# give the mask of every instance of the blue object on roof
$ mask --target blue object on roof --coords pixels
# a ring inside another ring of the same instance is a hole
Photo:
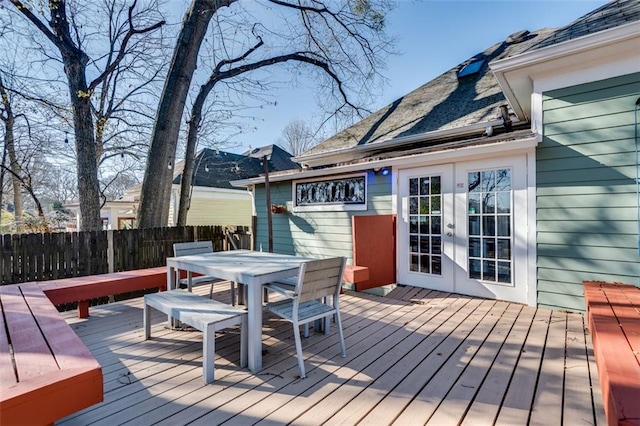
[[[481,69],[485,62],[484,58],[479,60],[476,60],[471,62],[466,65],[458,72],[458,76],[459,78],[473,75],[478,73]]]

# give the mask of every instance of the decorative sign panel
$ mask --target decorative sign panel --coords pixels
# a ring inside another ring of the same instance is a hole
[[[300,182],[295,184],[296,206],[313,206],[333,204],[366,205],[366,188],[365,175],[329,180]]]

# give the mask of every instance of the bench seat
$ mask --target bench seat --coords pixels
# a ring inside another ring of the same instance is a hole
[[[2,313],[0,320],[0,421],[3,426],[30,424],[48,424],[103,400],[103,383],[101,367],[77,335],[61,316],[40,287],[34,283],[0,286]]]
[[[208,384],[214,382],[215,336],[215,332],[219,330],[237,325],[241,326],[240,366],[244,368],[247,364],[247,350],[246,311],[187,291],[177,290],[144,295],[144,311],[143,320],[145,341],[150,338],[151,324],[150,307],[167,314],[171,318],[181,321],[203,332],[203,381]]]
[[[167,267],[159,267],[80,277],[68,278],[37,283],[54,305],[58,305],[66,303],[78,302],[78,318],[85,318],[89,316],[89,303],[91,299],[130,292],[156,288],[160,290],[166,290],[166,281]]]
[[[633,286],[616,283],[592,282],[583,282],[588,320],[602,392],[608,425],[624,424],[629,425],[640,425],[640,288]]]

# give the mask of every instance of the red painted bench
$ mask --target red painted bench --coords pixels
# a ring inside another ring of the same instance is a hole
[[[640,288],[633,286],[616,283],[593,282],[583,281],[587,313],[602,392],[608,425],[640,425]]]
[[[369,268],[364,266],[350,265],[346,265],[343,275],[343,281],[354,284],[356,285],[367,282],[369,279]]]
[[[103,383],[101,367],[84,344],[60,315],[55,307],[36,283],[0,286],[0,300],[2,308],[0,319],[0,422],[3,426],[16,425],[46,425],[103,400]]]
[[[74,302],[78,302],[78,318],[85,318],[89,316],[89,303],[91,299],[141,290],[156,288],[160,290],[166,290],[166,266],[114,273],[47,281],[37,283],[54,305]]]

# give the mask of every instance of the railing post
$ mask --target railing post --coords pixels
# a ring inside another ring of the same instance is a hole
[[[114,249],[113,230],[107,230],[107,257],[108,269],[108,273],[115,273],[114,256]]]

